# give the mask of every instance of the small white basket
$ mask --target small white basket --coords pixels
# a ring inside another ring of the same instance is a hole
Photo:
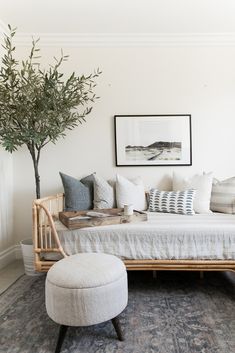
[[[31,276],[35,276],[42,275],[42,273],[35,271],[34,261],[33,244],[32,239],[25,239],[20,242],[22,251],[23,259],[24,264],[25,274]]]

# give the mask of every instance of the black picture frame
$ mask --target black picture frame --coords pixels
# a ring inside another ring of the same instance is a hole
[[[124,167],[135,166],[192,166],[192,139],[191,114],[173,114],[161,115],[157,114],[155,115],[114,115],[114,122],[115,150],[115,158],[116,166]]]

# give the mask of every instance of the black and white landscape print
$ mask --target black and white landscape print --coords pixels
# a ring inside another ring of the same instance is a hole
[[[125,147],[126,159],[129,161],[150,161],[159,160],[172,161],[181,160],[182,144],[181,142],[158,141],[146,146],[136,146],[128,145]]]
[[[127,116],[121,115],[116,115],[115,120],[116,159],[116,166],[142,166],[147,165],[151,166],[178,165],[191,165],[191,115],[131,115]]]

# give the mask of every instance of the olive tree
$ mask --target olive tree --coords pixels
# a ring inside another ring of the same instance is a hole
[[[15,57],[15,47],[13,43],[16,30],[9,26],[9,33],[4,35],[2,62],[0,70],[0,143],[5,150],[12,153],[22,146],[26,146],[32,158],[34,170],[36,189],[36,197],[40,199],[40,186],[39,163],[42,149],[50,142],[55,143],[60,138],[66,136],[66,130],[72,130],[81,123],[85,122],[85,117],[90,113],[92,108],[90,105],[98,98],[93,92],[96,85],[95,80],[101,73],[99,69],[88,75],[82,75],[78,76],[74,72],[66,78],[61,71],[61,66],[63,62],[67,61],[68,57],[61,52],[61,57],[58,59],[54,58],[54,62],[47,70],[42,68],[38,59],[40,58],[38,45],[38,40],[32,40],[32,46],[28,57],[22,61],[17,61]]]

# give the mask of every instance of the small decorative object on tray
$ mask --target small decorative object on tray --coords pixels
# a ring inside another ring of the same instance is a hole
[[[131,204],[125,204],[124,207],[124,214],[125,216],[129,216],[133,215],[133,210],[134,212],[133,208],[133,205]]]
[[[59,217],[60,221],[69,229],[78,229],[80,228],[91,227],[109,225],[127,223],[134,223],[148,220],[147,219],[147,215],[145,212],[134,210],[132,215],[128,216],[124,215],[123,208],[116,208],[114,209],[103,209],[80,211],[74,211],[60,212]]]

